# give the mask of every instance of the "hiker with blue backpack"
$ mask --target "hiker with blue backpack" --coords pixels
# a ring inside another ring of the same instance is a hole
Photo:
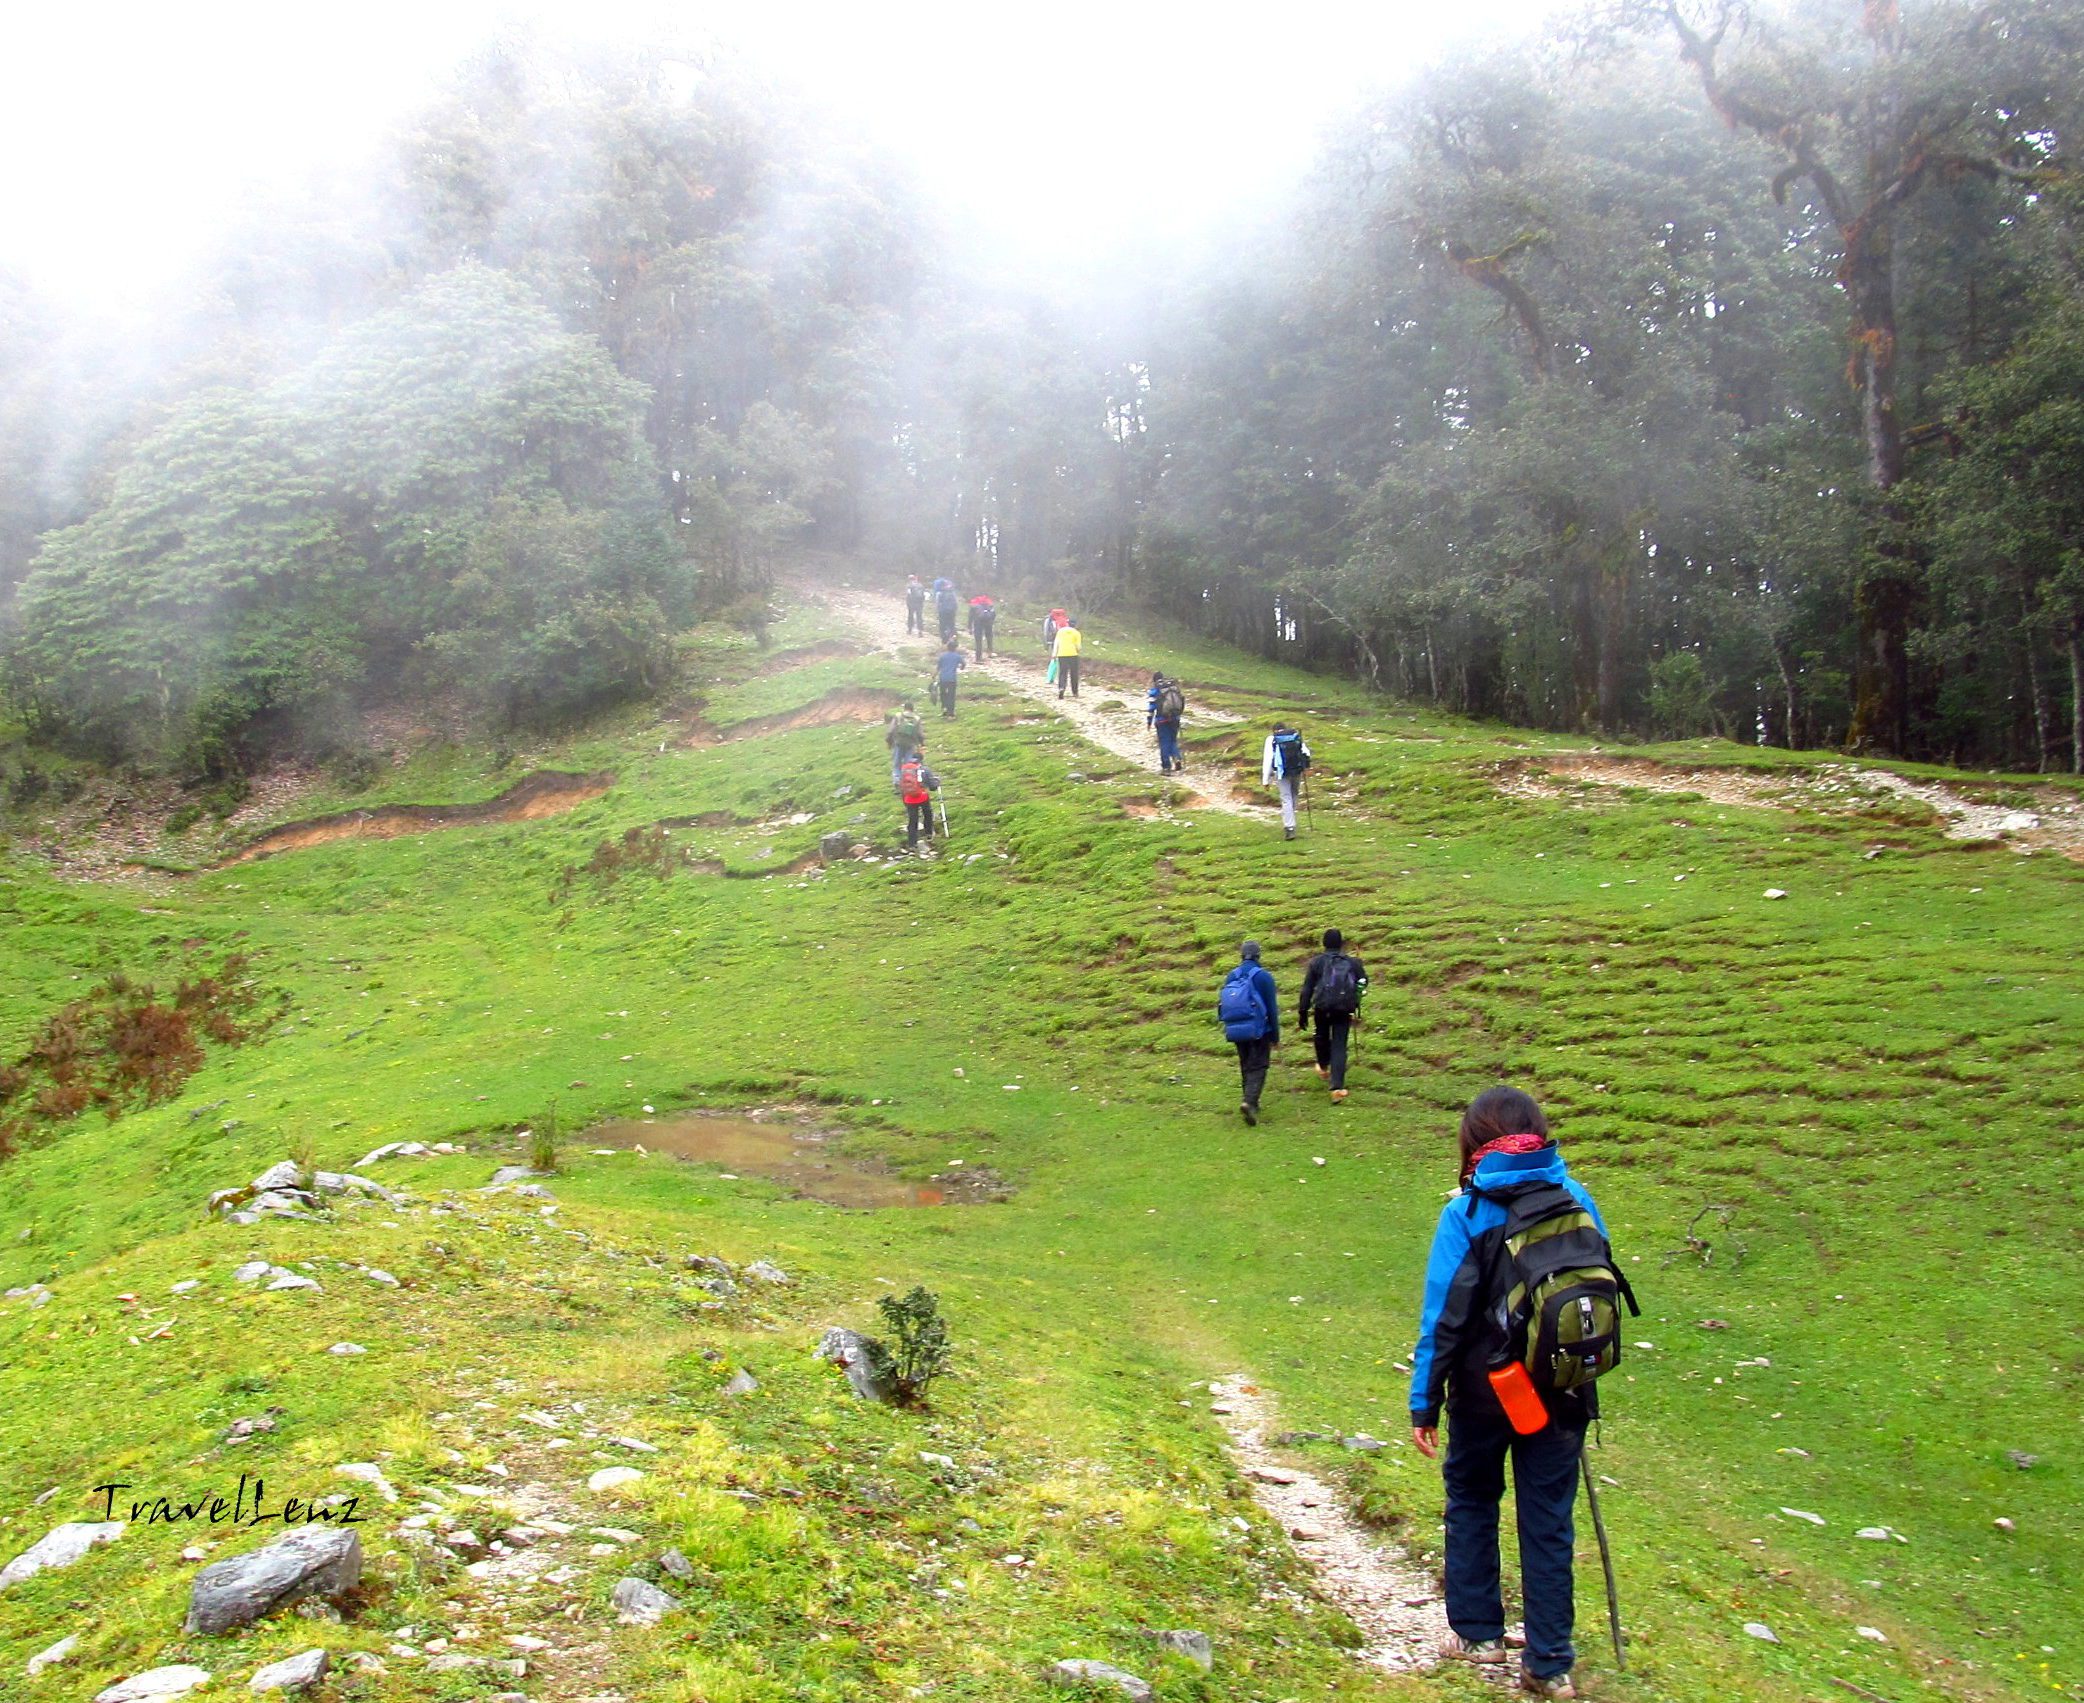
[[[940,638],[944,645],[956,636],[959,605],[958,595],[953,582],[943,578],[935,582],[935,605]]]
[[[1236,1046],[1242,1081],[1240,1113],[1247,1125],[1257,1125],[1260,1101],[1273,1050],[1280,1043],[1277,987],[1272,976],[1261,964],[1260,943],[1248,939],[1240,947],[1240,963],[1228,974],[1219,993],[1217,1015],[1227,1038]]]
[[[960,671],[969,665],[958,638],[951,635],[946,640],[942,651],[936,659],[936,689],[944,719],[954,719],[957,685]]]
[[[1295,838],[1298,796],[1311,762],[1311,754],[1299,731],[1284,724],[1278,724],[1265,742],[1262,763],[1262,785],[1278,783],[1285,839]]]
[[[1519,1679],[1520,1691],[1541,1698],[1572,1699],[1574,1510],[1586,1430],[1598,1412],[1595,1380],[1620,1361],[1621,1303],[1637,1310],[1590,1192],[1569,1174],[1539,1105],[1518,1089],[1499,1084],[1478,1096],[1461,1117],[1459,1187],[1441,1213],[1431,1247],[1410,1394],[1413,1442],[1425,1457],[1437,1456],[1443,1404],[1447,1417],[1445,1603],[1450,1630],[1441,1657],[1489,1667],[1507,1662],[1498,1537],[1506,1461],[1511,1458],[1526,1639]]]
[[[1342,1103],[1349,1094],[1345,1086],[1351,1028],[1357,1019],[1369,979],[1361,960],[1345,952],[1342,931],[1335,927],[1326,929],[1322,937],[1323,950],[1307,963],[1300,992],[1299,1027],[1310,1033],[1315,1015],[1313,1042],[1317,1075],[1329,1083],[1331,1100]]]

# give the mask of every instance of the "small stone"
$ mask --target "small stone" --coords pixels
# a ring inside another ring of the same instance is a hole
[[[353,1342],[345,1341],[333,1345],[326,1351],[334,1356],[349,1357],[366,1354],[368,1350],[361,1345]]]
[[[1853,1535],[1858,1539],[1872,1541],[1888,1541],[1893,1535],[1889,1528],[1877,1526],[1859,1528]]]
[[[338,1464],[334,1469],[336,1474],[369,1484],[387,1504],[399,1501],[398,1493],[378,1467],[372,1463],[352,1462]]]
[[[754,1262],[745,1268],[743,1275],[751,1280],[778,1286],[787,1286],[791,1280],[786,1272],[769,1261],[763,1259]]]
[[[2011,1518],[1999,1516],[1993,1522],[1995,1529],[2008,1533],[2016,1531],[2015,1523]]]
[[[676,1600],[655,1585],[641,1579],[626,1576],[615,1585],[612,1596],[621,1624],[654,1625],[679,1606]]]
[[[1322,1525],[1305,1520],[1297,1520],[1288,1526],[1289,1536],[1299,1542],[1322,1542],[1330,1536],[1329,1531]]]
[[[125,1522],[67,1522],[56,1527],[0,1570],[0,1593],[42,1572],[72,1566],[95,1548],[114,1542],[124,1534]]]
[[[249,1682],[249,1689],[256,1692],[278,1689],[300,1689],[316,1684],[328,1671],[330,1655],[324,1648],[315,1648],[259,1669]]]
[[[1081,1688],[1096,1685],[1112,1686],[1136,1703],[1149,1703],[1155,1694],[1151,1685],[1139,1677],[1103,1661],[1084,1659],[1074,1659],[1055,1662],[1046,1674],[1050,1683],[1067,1688]]]
[[[1788,898],[1789,894],[1787,890],[1776,888],[1768,888],[1763,892],[1763,897],[1768,900],[1782,900]]]
[[[1743,1624],[1742,1631],[1747,1635],[1755,1639],[1776,1645],[1781,1642],[1769,1626],[1758,1622],[1748,1622]]]
[[[383,1286],[395,1288],[402,1287],[399,1279],[390,1273],[379,1268],[363,1267],[362,1273],[366,1278]]]
[[[250,1187],[255,1194],[262,1194],[277,1191],[301,1190],[305,1179],[303,1171],[294,1161],[284,1160],[268,1168],[253,1180]]]
[[[525,1653],[537,1653],[552,1647],[548,1640],[528,1634],[508,1634],[504,1640],[510,1647]]]
[[[623,1528],[601,1527],[593,1527],[590,1534],[610,1540],[614,1544],[626,1546],[640,1542],[640,1534]]]
[[[1874,1627],[1861,1625],[1855,1627],[1856,1635],[1866,1640],[1879,1643],[1887,1643],[1888,1639],[1880,1629]]]
[[[265,1286],[270,1291],[321,1290],[322,1286],[315,1280],[297,1273],[283,1272]]]
[[[1385,1441],[1363,1433],[1344,1437],[1341,1441],[1343,1447],[1349,1450],[1372,1453],[1385,1450],[1388,1446]]]
[[[639,1439],[628,1437],[616,1437],[608,1440],[613,1444],[637,1452],[651,1454],[660,1452],[657,1446]]]
[[[1142,1634],[1163,1648],[1185,1657],[1204,1671],[1210,1671],[1213,1663],[1213,1651],[1211,1639],[1206,1633],[1187,1629],[1144,1629]]]
[[[1254,1466],[1248,1469],[1248,1476],[1260,1482],[1275,1485],[1292,1485],[1300,1482],[1302,1474],[1275,1466]]]
[[[723,1388],[721,1393],[728,1397],[741,1397],[756,1392],[759,1388],[757,1381],[749,1372],[741,1368],[733,1376]]]
[[[599,1492],[609,1490],[641,1480],[644,1475],[641,1471],[628,1467],[610,1467],[594,1472],[587,1481],[587,1487],[590,1491]]]
[[[152,1703],[156,1700],[183,1697],[192,1691],[208,1684],[212,1676],[209,1671],[192,1665],[175,1665],[149,1670],[121,1681],[97,1693],[93,1703]]]
[[[678,1548],[668,1548],[659,1555],[659,1565],[667,1574],[685,1582],[691,1582],[696,1575],[692,1564]]]
[[[343,1658],[343,1666],[356,1672],[374,1676],[387,1673],[387,1666],[380,1657],[372,1652],[354,1651]]]
[[[194,1279],[187,1279],[175,1283],[170,1286],[170,1292],[177,1295],[189,1293],[200,1286],[200,1280]]]
[[[1820,1527],[1827,1524],[1826,1520],[1821,1516],[1809,1511],[1782,1506],[1778,1511],[1782,1514]]]
[[[29,1659],[25,1671],[29,1677],[34,1677],[45,1669],[66,1662],[78,1645],[80,1635],[74,1634],[65,1637]]]
[[[2036,1454],[2028,1453],[2017,1450],[2007,1450],[2007,1459],[2017,1468],[2022,1471],[2028,1471],[2038,1464],[2040,1457]]]

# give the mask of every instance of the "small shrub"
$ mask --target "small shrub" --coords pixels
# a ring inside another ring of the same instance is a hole
[[[166,825],[166,832],[171,835],[183,835],[196,824],[205,814],[203,807],[199,804],[191,802],[180,807],[170,816]]]
[[[11,803],[18,806],[26,806],[44,796],[51,788],[50,779],[42,769],[32,764],[24,767],[11,776],[8,782],[8,796]]]
[[[317,1149],[315,1139],[307,1132],[300,1132],[290,1138],[287,1144],[287,1157],[295,1164],[306,1181],[319,1169]]]
[[[883,1296],[877,1304],[889,1329],[891,1341],[873,1343],[874,1370],[889,1381],[901,1406],[923,1406],[932,1380],[951,1369],[953,1358],[947,1323],[940,1310],[936,1294],[917,1285],[903,1296]]]
[[[553,1102],[546,1117],[529,1134],[528,1162],[530,1169],[542,1172],[556,1172],[559,1168],[559,1140],[556,1108]]]

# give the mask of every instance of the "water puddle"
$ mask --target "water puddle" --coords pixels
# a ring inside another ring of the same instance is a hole
[[[1007,1192],[995,1176],[983,1167],[952,1167],[926,1183],[896,1176],[871,1159],[842,1156],[835,1150],[841,1135],[785,1114],[765,1117],[696,1112],[608,1122],[587,1131],[580,1145],[641,1149],[719,1168],[729,1175],[752,1175],[777,1183],[797,1196],[847,1208],[872,1209],[968,1204],[1003,1198]]]

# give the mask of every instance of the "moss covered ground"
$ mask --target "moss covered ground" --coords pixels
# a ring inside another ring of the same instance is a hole
[[[993,682],[966,681],[960,719],[928,726],[954,833],[938,859],[804,864],[824,831],[898,840],[878,728],[791,711],[915,690],[921,669],[876,653],[807,595],[759,646],[706,631],[685,640],[688,693],[517,754],[441,746],[309,810],[491,798],[531,767],[615,771],[612,789],[563,816],[329,845],[136,885],[61,883],[24,855],[0,868],[0,1041],[11,1058],[56,1008],[113,971],[161,984],[237,950],[288,1009],[263,1041],[220,1050],[164,1104],[67,1124],[0,1165],[0,1288],[47,1284],[50,1303],[0,1302],[0,1551],[100,1511],[109,1480],[168,1495],[264,1473],[276,1494],[332,1494],[337,1462],[379,1462],[405,1498],[364,1528],[370,1580],[346,1623],[278,1618],[234,1639],[182,1637],[191,1544],[230,1554],[253,1534],[144,1523],[79,1565],[0,1594],[0,1696],[82,1697],[138,1667],[192,1659],[228,1680],[311,1642],[382,1655],[387,1668],[328,1680],[338,1697],[947,1698],[1043,1697],[1048,1661],[1100,1656],[1184,1699],[1479,1696],[1469,1677],[1376,1674],[1228,1467],[1204,1382],[1243,1369],[1276,1393],[1290,1422],[1396,1439],[1378,1455],[1315,1452],[1372,1520],[1422,1555],[1435,1545],[1438,1479],[1401,1440],[1419,1274],[1463,1102],[1501,1076],[1535,1091],[1604,1208],[1645,1304],[1596,1455],[1633,1644],[1625,1675],[1606,1652],[1588,1530],[1580,1575],[1582,1676],[1616,1699],[2084,1696],[2078,1545],[2084,1205],[2070,1124],[2084,1086],[2084,868],[1948,838],[1914,808],[1764,810],[1606,787],[1546,800],[1501,794],[1497,765],[1584,743],[1419,715],[1335,683],[1160,632],[1087,628],[1094,663],[1183,673],[1193,704],[1244,718],[1188,726],[1195,787],[1251,780],[1273,716],[1299,717],[1317,754],[1313,827],[1297,840],[1213,811],[1131,812],[1156,786]],[[658,1156],[593,1154],[582,1130],[609,1116],[782,1104],[810,1107],[849,1147],[917,1176],[988,1166],[1014,1188],[994,1204],[854,1214]],[[1209,1013],[1239,938],[1260,938],[1286,999],[1322,927],[1341,925],[1375,978],[1348,1103],[1332,1106],[1291,1035],[1255,1131],[1237,1120],[1234,1065]],[[923,1415],[863,1406],[807,1352],[826,1323],[873,1326],[875,1297],[919,1281],[941,1293],[960,1357]],[[471,1504],[538,1486],[578,1512],[568,1578],[509,1599],[395,1528],[413,1508]],[[376,1166],[414,1205],[242,1228],[209,1219],[206,1196],[299,1149],[336,1168],[398,1140],[462,1142],[470,1152]],[[616,1627],[607,1590],[669,1543],[695,1564],[686,1611],[649,1630]],[[603,842],[664,821],[697,861],[673,874],[559,880]],[[554,1110],[567,1139],[552,1202],[474,1192]],[[511,1631],[551,1640],[526,1679],[427,1668],[426,1640],[498,1657]],[[774,1260],[795,1280],[711,1305],[684,1259]],[[1152,1651],[1142,1626],[1200,1627],[1217,1642],[1212,1674]],[[310,1269],[322,1292],[266,1293],[230,1277],[249,1258]],[[1632,755],[1755,765],[1758,754],[1694,744]],[[22,1663],[73,1630],[75,1661],[29,1682]],[[647,1473],[612,1494],[583,1487],[607,1463]],[[226,1426],[274,1406],[276,1429],[232,1444]]]

